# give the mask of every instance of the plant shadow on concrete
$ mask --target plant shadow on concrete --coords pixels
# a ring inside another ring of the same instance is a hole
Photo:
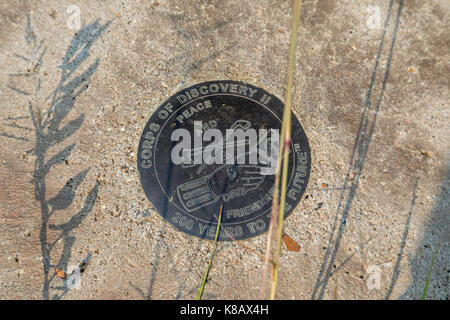
[[[448,231],[450,227],[449,206],[450,208],[450,167],[448,167],[446,175],[443,179],[440,195],[437,198],[431,212],[431,216],[428,225],[424,228],[423,239],[412,257],[411,266],[411,284],[403,293],[399,299],[420,299],[424,291],[427,280],[427,272],[431,270],[430,282],[428,287],[428,291],[424,298],[427,299],[449,299],[449,291],[447,290],[446,296],[437,296],[433,295],[433,287],[437,287],[441,292],[444,287],[448,288],[450,271],[449,267],[450,247],[450,241]],[[435,252],[436,254],[436,260],[433,269],[430,268]]]
[[[419,179],[416,179],[414,184],[413,193],[410,210],[408,214],[404,231],[401,241],[400,250],[394,267],[392,276],[390,284],[387,292],[385,298],[387,300],[390,298],[396,283],[400,274],[400,268],[405,246],[406,246],[406,242],[408,237],[410,224],[411,222],[411,218],[413,214],[416,202],[417,196],[417,188]]]
[[[70,156],[75,144],[67,146],[51,157],[47,156],[48,151],[59,146],[68,138],[78,131],[84,122],[84,114],[79,115],[75,120],[68,121],[64,126],[61,125],[72,109],[76,100],[88,87],[89,80],[98,67],[99,58],[81,72],[83,64],[90,55],[90,49],[94,43],[109,26],[111,21],[101,26],[98,20],[80,29],[73,37],[60,66],[61,72],[60,81],[51,95],[47,97],[50,101],[48,110],[42,113],[40,108],[34,105],[33,96],[37,97],[41,88],[41,82],[40,71],[47,48],[43,47],[43,41],[38,41],[29,17],[25,34],[26,46],[29,52],[29,56],[14,54],[17,58],[26,62],[29,66],[26,73],[11,74],[10,77],[20,77],[27,81],[28,89],[24,89],[8,86],[11,90],[28,98],[29,117],[32,121],[32,128],[26,128],[35,135],[34,148],[27,152],[35,155],[33,179],[35,199],[39,202],[41,215],[40,240],[42,255],[44,277],[42,291],[43,299],[61,299],[73,286],[73,272],[67,275],[65,280],[57,278],[55,269],[60,269],[66,271],[70,260],[75,239],[72,231],[78,227],[92,210],[95,204],[99,187],[98,181],[92,188],[84,201],[83,207],[64,223],[58,224],[53,224],[50,219],[58,212],[66,211],[71,205],[75,197],[77,189],[83,181],[89,169],[84,170],[68,180],[63,188],[53,197],[49,199],[47,193],[46,180],[51,168],[66,161]],[[84,260],[80,263],[79,272],[83,272],[90,261],[91,256],[89,253]],[[27,138],[0,133],[1,136],[18,140],[31,141]],[[55,251],[59,240],[63,241],[62,252],[58,255]],[[58,232],[56,240],[50,242],[49,233]],[[51,260],[55,255],[59,257],[56,261]],[[64,285],[56,285],[62,281]]]
[[[377,73],[381,64],[382,53],[386,35],[389,29],[394,0],[390,0],[381,39],[365,100],[364,107],[361,115],[359,128],[355,141],[343,189],[339,199],[337,211],[330,236],[328,245],[312,294],[312,299],[323,299],[330,277],[341,268],[351,259],[352,255],[347,258],[342,264],[336,267],[336,257],[339,249],[346,225],[346,220],[351,209],[358,186],[374,131],[378,113],[381,107],[385,89],[389,77],[390,67],[394,51],[402,8],[405,0],[395,1],[398,2],[396,15],[394,21],[393,33],[387,58],[386,67],[380,92],[373,104],[372,97]],[[354,173],[354,179],[349,178]]]

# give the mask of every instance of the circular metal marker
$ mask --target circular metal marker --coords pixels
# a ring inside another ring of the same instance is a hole
[[[201,238],[214,239],[221,206],[223,211],[219,240],[240,240],[256,236],[267,231],[269,226],[276,164],[278,153],[282,114],[284,105],[279,99],[262,89],[245,83],[233,81],[213,81],[198,84],[180,91],[161,105],[151,117],[144,129],[140,140],[138,152],[138,167],[143,188],[148,198],[161,216],[182,231]],[[308,182],[310,167],[310,152],[307,137],[293,113],[285,216],[289,215],[300,200]]]

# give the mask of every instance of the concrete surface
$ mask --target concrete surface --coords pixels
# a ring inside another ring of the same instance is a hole
[[[284,98],[292,1],[107,1],[46,1],[1,1],[0,7],[0,299],[194,299],[213,244],[184,234],[163,221],[150,205],[140,185],[135,159],[141,130],[152,113],[168,96],[189,85],[215,79],[232,79],[251,83]],[[308,136],[312,150],[312,171],[308,188],[300,204],[286,222],[286,233],[302,247],[299,252],[282,251],[279,299],[420,299],[434,251],[436,255],[427,298],[448,299],[449,295],[449,78],[449,1],[400,0],[358,1],[311,0],[303,2],[295,74],[295,112]],[[220,243],[205,292],[206,299],[257,299],[263,263],[259,256],[234,243]],[[73,280],[70,270],[78,265],[82,271],[79,287],[72,287],[54,273],[57,267]],[[265,235],[244,242],[263,253]],[[75,31],[77,7],[80,14],[81,30]]]

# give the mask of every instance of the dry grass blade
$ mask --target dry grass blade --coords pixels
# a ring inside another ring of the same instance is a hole
[[[288,72],[288,80],[282,126],[281,131],[279,154],[279,161],[275,178],[274,192],[272,205],[271,220],[269,227],[269,231],[266,249],[266,261],[264,271],[261,293],[261,298],[265,297],[265,278],[267,274],[268,263],[273,239],[276,235],[276,245],[272,267],[269,299],[275,299],[278,278],[279,256],[280,258],[283,230],[284,215],[289,155],[289,148],[291,141],[290,133],[291,129],[292,96],[293,80],[293,74],[295,62],[295,55],[297,44],[299,22],[300,18],[301,0],[295,0],[294,7],[294,11],[290,42],[290,50]],[[279,186],[280,182],[280,172],[282,168],[281,183],[281,191]]]
[[[196,300],[201,300],[206,283],[212,263],[214,257],[216,252],[219,233],[221,225],[222,214],[222,210],[223,206],[221,204],[220,211],[216,231],[214,243],[213,251],[211,255],[201,284]]]

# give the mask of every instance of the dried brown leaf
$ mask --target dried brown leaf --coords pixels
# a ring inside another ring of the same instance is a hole
[[[300,245],[288,235],[287,234],[283,234],[283,240],[286,246],[288,251],[297,252],[300,250]]]

